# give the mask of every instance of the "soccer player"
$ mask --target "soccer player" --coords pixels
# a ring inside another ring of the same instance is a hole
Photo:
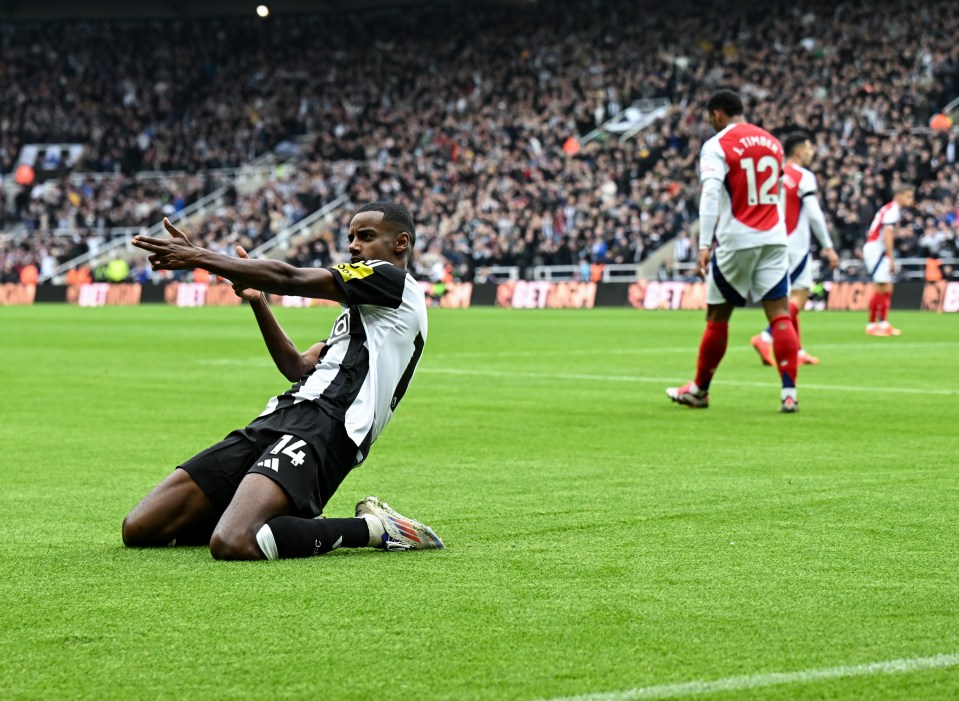
[[[875,216],[867,232],[867,240],[863,248],[864,263],[872,278],[874,285],[874,291],[869,303],[869,321],[866,327],[866,334],[877,336],[901,336],[901,331],[888,323],[888,315],[893,289],[893,283],[896,267],[894,253],[895,226],[901,218],[901,208],[913,206],[914,200],[914,188],[910,185],[902,185],[896,188],[892,200],[881,207]]]
[[[373,496],[357,503],[356,518],[316,518],[349,471],[365,460],[372,444],[386,426],[407,389],[421,355],[428,332],[424,292],[406,271],[415,241],[414,223],[405,207],[377,201],[359,208],[350,223],[348,248],[352,263],[323,268],[297,268],[275,260],[249,260],[239,248],[236,259],[194,246],[182,232],[163,220],[171,240],[137,236],[132,243],[149,252],[153,270],[186,270],[200,268],[232,280],[237,293],[249,300],[264,339],[277,367],[294,385],[286,392],[270,399],[263,413],[246,426],[181,464],[129,513],[122,524],[123,542],[132,547],[165,546],[171,544],[207,544],[216,559],[249,560],[313,556],[341,547],[377,547],[392,551],[445,547],[429,527],[401,515]],[[300,353],[277,322],[263,296],[251,290],[334,300],[344,306],[327,339]]]
[[[674,402],[694,408],[707,408],[710,383],[725,353],[728,339],[728,323],[735,307],[745,305],[747,294],[761,302],[770,324],[774,352],[782,383],[780,412],[791,413],[799,411],[796,386],[798,341],[789,313],[788,302],[789,289],[786,229],[781,215],[779,190],[783,164],[783,152],[781,143],[768,132],[744,121],[742,101],[734,91],[722,90],[711,96],[706,107],[708,123],[717,133],[704,144],[700,157],[700,178],[702,182],[700,205],[700,236],[697,274],[707,281],[707,325],[700,344],[695,379],[681,387],[667,388],[666,393]],[[719,242],[716,250],[712,252],[713,241]]]
[[[808,169],[814,155],[814,148],[808,136],[800,131],[786,136],[783,143],[786,160],[782,179],[783,199],[783,211],[787,233],[787,247],[791,288],[789,310],[798,339],[800,335],[798,315],[807,301],[812,283],[812,272],[809,264],[811,239],[810,230],[814,233],[833,270],[838,266],[839,260],[830,237],[817,195],[817,183],[815,175]],[[751,342],[765,365],[773,365],[771,328],[767,327],[762,333],[752,337]],[[820,360],[804,350],[800,339],[798,356],[799,364],[818,364]]]

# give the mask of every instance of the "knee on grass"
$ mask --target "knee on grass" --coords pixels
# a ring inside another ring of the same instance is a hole
[[[253,560],[264,559],[264,555],[257,544],[254,531],[238,533],[215,530],[211,538],[209,547],[211,554],[216,560]]]
[[[134,548],[163,546],[168,544],[169,538],[164,541],[162,536],[148,519],[138,518],[128,514],[124,519],[121,526],[121,535],[124,546]]]

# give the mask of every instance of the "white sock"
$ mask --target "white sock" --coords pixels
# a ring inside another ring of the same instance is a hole
[[[781,391],[781,399],[784,400],[791,397],[794,401],[798,401],[797,395],[797,391],[795,387],[789,388],[784,387]]]
[[[259,530],[256,535],[256,539],[257,543],[267,560],[279,560],[278,551],[272,531],[268,525],[264,524]]]
[[[773,340],[771,334],[764,329],[761,333],[761,338],[766,344],[771,344]]]
[[[360,517],[365,519],[367,524],[370,535],[370,539],[368,547],[383,547],[383,535],[385,534],[385,530],[380,520],[372,515],[365,514]]]

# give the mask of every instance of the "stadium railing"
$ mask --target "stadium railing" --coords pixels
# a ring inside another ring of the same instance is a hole
[[[60,284],[67,271],[77,268],[83,265],[94,265],[102,259],[108,257],[113,258],[119,250],[124,249],[130,254],[135,250],[131,243],[133,236],[141,234],[148,236],[157,236],[163,234],[165,230],[161,221],[149,227],[140,229],[128,229],[121,235],[116,237],[99,248],[58,265],[53,273],[38,277],[40,283],[52,280]],[[171,223],[177,223],[198,214],[203,214],[207,210],[220,205],[228,188],[224,186],[201,198],[184,209],[169,216]]]
[[[311,226],[331,215],[348,204],[351,198],[346,194],[342,194],[316,211],[300,220],[291,226],[281,231],[273,238],[248,252],[251,258],[265,257],[277,247],[284,246],[284,251],[289,241],[295,237],[308,234]]]
[[[585,145],[598,138],[605,133],[620,134],[619,140],[621,143],[631,138],[667,113],[671,105],[670,101],[665,98],[652,98],[635,101],[598,127],[579,138],[580,145]]]
[[[667,115],[671,107],[671,103],[663,97],[655,100],[647,100],[650,106],[650,109],[644,109],[642,118],[631,127],[622,133],[619,138],[619,143],[623,143],[632,138],[640,132]]]
[[[531,270],[531,279],[535,281],[560,282],[581,280],[580,265],[554,265],[552,266],[534,266]],[[639,278],[638,266],[634,264],[604,264],[602,271],[601,282],[618,282],[622,281],[631,282]]]
[[[580,265],[556,265],[554,266],[534,266],[531,270],[530,279],[534,281],[559,282],[580,281]],[[638,264],[606,264],[603,269],[601,282],[634,282],[640,279],[656,279],[657,275],[642,273]],[[897,259],[898,280],[925,280],[927,257],[910,257]],[[859,259],[848,259],[840,262],[838,274],[830,279],[863,279],[869,277],[865,274],[863,261]],[[668,274],[670,280],[687,280],[695,278],[696,262],[684,262],[674,264]],[[943,266],[952,266],[959,269],[959,258],[943,258],[938,261]],[[818,279],[824,271],[821,262],[817,260],[813,262],[813,276]]]
[[[516,281],[520,279],[520,271],[518,266],[489,265],[491,266],[481,266],[476,269],[474,281],[478,283],[500,283],[508,281]]]
[[[926,273],[927,258],[923,257],[896,258],[897,268],[897,277],[901,280],[925,280]],[[839,271],[844,278],[864,279],[870,277],[865,270],[864,263],[861,259],[848,259],[840,262]],[[959,266],[959,258],[939,258],[940,266]]]

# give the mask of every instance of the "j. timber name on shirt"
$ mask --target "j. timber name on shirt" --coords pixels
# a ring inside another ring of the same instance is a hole
[[[754,136],[746,136],[739,139],[742,149],[733,147],[733,151],[735,151],[737,155],[742,156],[746,149],[755,146],[767,148],[773,152],[778,154],[780,150],[779,143],[774,139],[760,135]]]

